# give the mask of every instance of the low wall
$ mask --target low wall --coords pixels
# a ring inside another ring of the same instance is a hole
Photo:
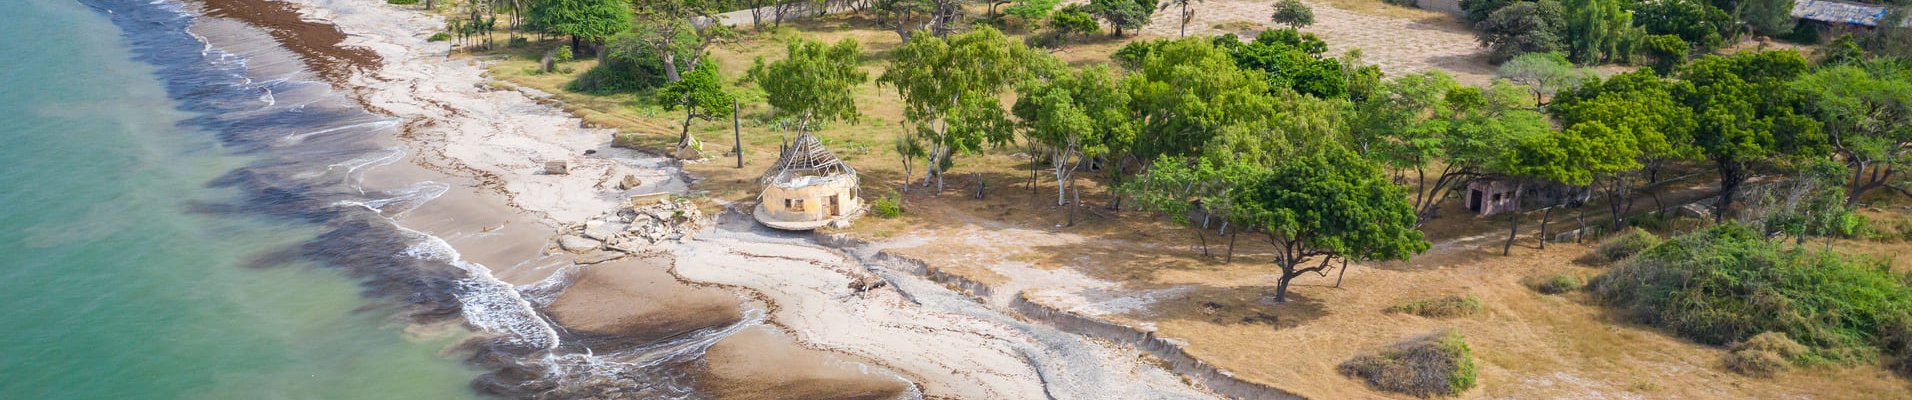
[[[1062,331],[1128,345],[1164,360],[1172,371],[1204,386],[1212,392],[1236,399],[1306,399],[1301,396],[1271,386],[1250,382],[1236,377],[1233,373],[1214,366],[1191,355],[1184,348],[1185,344],[1173,339],[1157,337],[1154,333],[1127,326],[1080,315],[1029,301],[1018,292],[1009,305],[1013,311]],[[952,284],[965,290],[972,296],[986,299],[992,296],[994,290],[985,284],[937,270],[923,261],[883,250],[875,253],[869,261],[879,263],[939,282]],[[841,234],[819,234],[812,237],[816,243],[848,252],[853,252],[869,246],[868,242]]]

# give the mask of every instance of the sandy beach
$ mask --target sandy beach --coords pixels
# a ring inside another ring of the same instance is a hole
[[[251,12],[251,0],[224,0],[222,15],[262,26],[310,65],[368,109],[397,119],[392,143],[405,161],[383,166],[364,176],[364,188],[419,191],[418,205],[368,205],[444,248],[425,252],[466,269],[476,280],[511,290],[485,302],[465,301],[466,325],[489,335],[517,337],[518,351],[479,351],[473,362],[499,371],[474,384],[480,391],[512,397],[606,398],[672,396],[689,393],[718,398],[1213,398],[1145,360],[1139,353],[1044,327],[907,272],[863,263],[860,259],[793,234],[767,230],[734,211],[715,216],[700,233],[650,246],[639,254],[603,263],[558,249],[552,238],[621,206],[630,195],[657,192],[689,194],[687,178],[667,159],[610,146],[611,131],[582,128],[581,121],[540,100],[548,94],[486,85],[483,60],[449,57],[448,45],[423,40],[444,27],[441,20],[414,10],[368,0],[302,0],[295,2],[299,20]],[[273,25],[335,24],[343,37],[300,35],[300,29]],[[870,277],[886,280],[888,287],[859,294],[848,283]],[[570,174],[544,174],[546,161],[566,161]],[[643,184],[623,191],[616,184],[627,174]],[[340,67],[341,59],[376,67]]]

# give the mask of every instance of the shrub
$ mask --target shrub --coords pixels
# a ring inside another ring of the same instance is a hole
[[[1750,340],[1767,331],[1782,334],[1809,349],[1803,360],[1844,364],[1867,361],[1884,351],[1902,353],[1912,339],[1912,291],[1904,283],[1907,277],[1890,271],[1885,265],[1847,257],[1830,251],[1814,252],[1780,242],[1769,242],[1757,230],[1736,224],[1727,224],[1675,238],[1652,248],[1593,280],[1591,287],[1596,296],[1606,304],[1620,308],[1648,324],[1661,326],[1703,343],[1718,345],[1744,341],[1759,344],[1757,351],[1770,351],[1790,359],[1767,343],[1775,339]],[[1753,353],[1743,354],[1746,363],[1760,362]]]
[[[434,34],[427,38],[427,42],[437,42],[446,41],[451,39],[451,34],[444,32],[440,32]]]
[[[398,5],[415,5],[419,3],[419,0],[387,0],[387,4]]]
[[[1543,276],[1529,277],[1522,280],[1522,283],[1534,290],[1544,294],[1559,294],[1569,292],[1580,289],[1584,284],[1583,280],[1577,276],[1565,274],[1555,274],[1548,276]]]
[[[1387,308],[1383,312],[1411,314],[1431,318],[1446,318],[1475,315],[1484,312],[1484,306],[1478,298],[1472,295],[1464,296],[1453,296],[1409,302]]]
[[[599,53],[599,64],[580,75],[567,86],[567,90],[598,94],[639,92],[656,88],[667,82],[663,60],[650,44],[629,33],[613,36]],[[687,54],[680,54],[677,59],[682,60],[690,59]]]
[[[569,46],[558,46],[555,50],[554,61],[560,63],[572,61],[574,58],[574,54]]]
[[[1596,250],[1600,257],[1609,262],[1621,261],[1663,242],[1658,236],[1636,227],[1607,239],[1600,244]]]
[[[1477,368],[1471,356],[1471,350],[1461,334],[1450,330],[1406,342],[1376,354],[1359,355],[1341,364],[1338,369],[1343,374],[1364,379],[1377,389],[1426,397],[1457,394],[1475,386],[1477,381]]]
[[[1810,349],[1788,338],[1784,333],[1774,332],[1764,332],[1743,342],[1736,343],[1730,346],[1730,351],[1726,356],[1724,362],[1728,369],[1741,374],[1756,377],[1769,377],[1776,373],[1788,370],[1803,357],[1809,354]]]
[[[902,212],[900,205],[896,200],[886,196],[877,198],[873,205],[873,209],[878,216],[885,218],[893,218],[899,216]]]

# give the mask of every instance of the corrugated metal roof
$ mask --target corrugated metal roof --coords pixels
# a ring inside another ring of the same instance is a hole
[[[1795,5],[1790,15],[1797,18],[1832,23],[1843,23],[1870,26],[1876,26],[1879,19],[1883,17],[1887,10],[1886,6],[1879,5],[1827,0],[1796,0]],[[1905,26],[1912,26],[1912,20],[1907,20]]]

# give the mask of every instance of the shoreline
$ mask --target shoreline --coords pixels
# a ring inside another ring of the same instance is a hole
[[[401,10],[375,1],[296,0],[301,20],[334,28],[346,38],[335,45],[371,51],[383,64],[332,82],[370,111],[402,120],[392,140],[409,147],[405,161],[381,168],[366,186],[393,185],[425,179],[445,186],[422,204],[392,217],[402,228],[444,239],[452,262],[475,264],[478,273],[517,287],[526,302],[559,331],[545,357],[612,357],[621,362],[658,362],[702,393],[731,398],[920,398],[927,395],[969,398],[1099,397],[1110,393],[1176,398],[1214,397],[1180,383],[1180,376],[1134,362],[1138,349],[1107,346],[1019,320],[1021,316],[978,304],[926,277],[888,273],[819,240],[764,230],[726,211],[717,224],[677,244],[666,242],[663,256],[633,255],[605,263],[587,263],[551,246],[551,238],[621,203],[628,194],[651,192],[689,193],[688,180],[673,162],[642,152],[610,147],[610,133],[584,127],[577,117],[547,104],[535,90],[488,90],[482,60],[448,58],[448,46],[423,42],[439,19],[413,10]],[[482,392],[515,397],[558,390],[582,395],[631,384],[614,378],[633,371],[598,371],[605,359],[558,365],[526,365],[528,358],[478,348],[471,363],[499,371],[473,383]],[[874,273],[898,286],[849,299],[843,281]],[[544,160],[567,160],[573,169],[567,176],[535,173]],[[617,176],[638,175],[644,184],[630,190],[610,190]],[[334,63],[335,57],[306,55],[307,64]]]

